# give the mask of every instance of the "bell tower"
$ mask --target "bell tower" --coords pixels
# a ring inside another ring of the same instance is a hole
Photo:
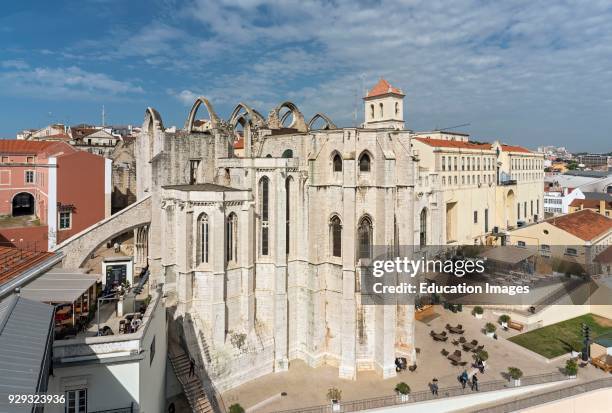
[[[403,103],[404,95],[402,90],[394,87],[382,77],[377,84],[363,97],[364,103],[364,120],[363,127],[371,129],[382,128],[386,128],[400,130],[404,130]]]

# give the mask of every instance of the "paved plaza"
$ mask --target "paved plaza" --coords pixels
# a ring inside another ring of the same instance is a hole
[[[507,332],[499,331],[497,340],[488,337],[481,331],[487,322],[495,322],[500,314],[486,309],[483,319],[477,319],[471,315],[468,309],[455,314],[439,306],[435,306],[435,311],[440,316],[426,324],[416,320],[416,344],[420,351],[415,372],[403,371],[397,377],[384,380],[373,371],[360,371],[356,381],[339,379],[337,367],[325,366],[311,368],[301,361],[292,361],[287,372],[266,375],[222,394],[226,407],[237,402],[247,409],[255,407],[254,411],[265,412],[327,404],[326,391],[331,387],[336,387],[342,391],[342,400],[347,401],[392,395],[396,384],[403,381],[409,384],[413,392],[427,390],[430,382],[434,377],[438,379],[440,388],[459,385],[457,378],[465,367],[452,366],[450,361],[440,353],[444,348],[451,353],[458,349],[462,351],[462,360],[468,361],[468,372],[471,372],[472,354],[464,351],[451,343],[453,339],[461,336],[448,333],[450,338],[445,342],[434,341],[429,335],[430,330],[442,332],[447,323],[453,325],[462,324],[465,330],[464,336],[468,341],[477,340],[489,354],[485,374],[477,373],[481,384],[490,381],[507,379],[504,374],[509,366],[521,368],[525,376],[557,372],[565,366],[565,357],[547,363],[544,359],[505,339],[517,333],[514,329]],[[579,370],[579,380],[585,380],[605,376],[602,372],[590,366]],[[281,392],[286,392],[287,396],[280,396]]]

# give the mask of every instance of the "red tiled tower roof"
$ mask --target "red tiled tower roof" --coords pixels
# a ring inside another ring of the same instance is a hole
[[[385,95],[386,94],[394,94],[398,95],[405,96],[401,90],[392,86],[389,82],[382,78],[381,78],[377,84],[368,92],[366,98]]]

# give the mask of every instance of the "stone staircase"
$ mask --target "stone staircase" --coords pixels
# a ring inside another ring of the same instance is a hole
[[[174,349],[169,354],[169,358],[178,379],[182,386],[189,403],[194,413],[213,413],[213,409],[205,393],[201,382],[197,374],[189,375],[190,367],[190,361],[187,355],[182,350]]]

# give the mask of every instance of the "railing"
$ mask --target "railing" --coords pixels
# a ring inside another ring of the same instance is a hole
[[[487,408],[474,411],[474,413],[504,413],[518,411],[534,406],[574,396],[596,390],[612,387],[612,377],[608,377],[573,386],[549,391],[517,400]]]
[[[464,390],[461,385],[451,387],[438,389],[438,395],[434,395],[428,390],[410,393],[408,401],[403,401],[400,395],[392,395],[346,402],[342,402],[340,406],[340,410],[332,410],[331,404],[282,411],[277,413],[323,413],[352,412],[420,402],[445,398],[461,396],[474,393],[467,386]],[[520,381],[520,387],[562,381],[567,380],[567,376],[559,372],[554,372],[545,374],[522,377]],[[497,380],[488,382],[479,383],[479,392],[497,391],[516,387],[513,383],[503,380]]]
[[[134,403],[133,401],[129,407],[115,409],[96,411],[91,413],[137,413],[139,408],[135,408]]]

